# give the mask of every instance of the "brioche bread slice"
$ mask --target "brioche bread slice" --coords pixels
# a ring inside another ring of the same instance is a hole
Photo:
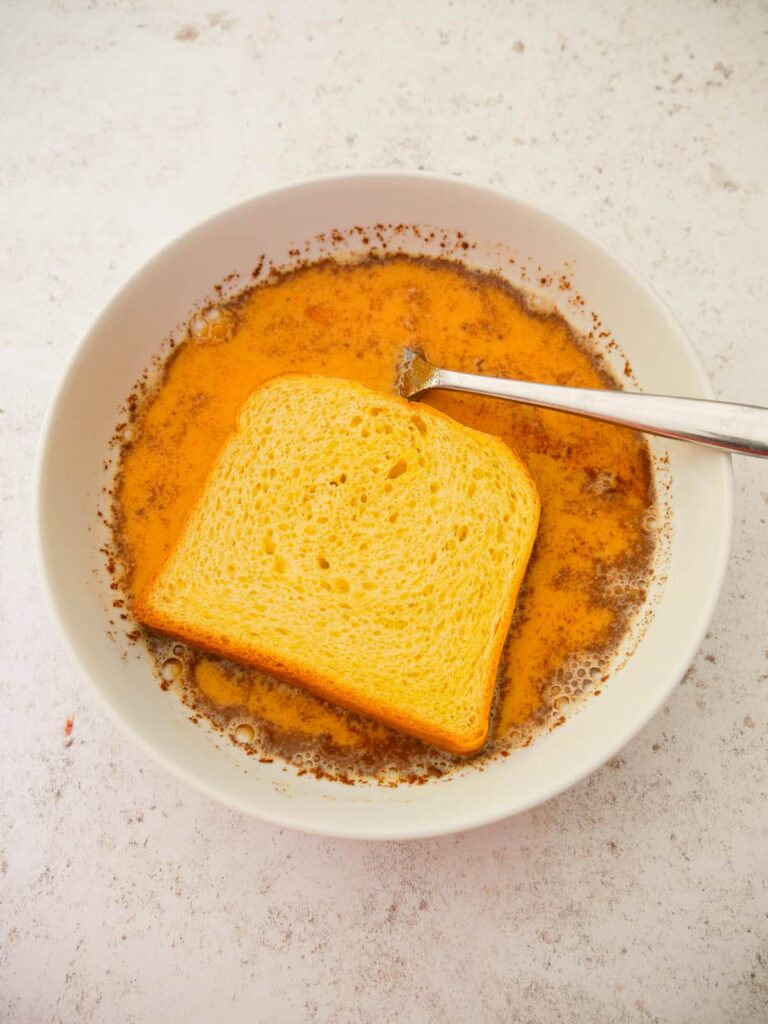
[[[526,467],[501,440],[468,428],[429,407],[380,393],[346,380],[293,374],[276,377],[254,390],[241,409],[236,430],[225,443],[170,555],[135,604],[135,615],[146,625],[196,645],[288,678],[327,699],[454,753],[474,752],[485,740],[499,659],[538,526],[540,500]]]

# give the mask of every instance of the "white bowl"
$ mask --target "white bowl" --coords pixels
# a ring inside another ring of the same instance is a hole
[[[563,312],[580,329],[587,311],[595,310],[626,352],[644,391],[711,398],[710,385],[685,335],[654,293],[623,263],[574,228],[528,204],[461,181],[414,174],[369,173],[307,181],[260,196],[216,216],[184,235],[147,263],[110,302],[78,346],[46,417],[37,466],[37,521],[40,564],[55,615],[73,657],[111,715],[142,749],[190,785],[231,807],[279,825],[329,835],[368,838],[419,837],[467,829],[517,813],[560,793],[606,761],[648,721],[683,675],[704,636],[726,569],[732,520],[732,476],[729,456],[681,443],[668,443],[670,489],[665,495],[672,527],[666,583],[656,583],[651,619],[634,652],[614,673],[603,691],[560,729],[504,759],[417,787],[349,787],[256,762],[210,729],[191,724],[179,699],[159,688],[146,656],[107,638],[108,585],[99,548],[105,538],[95,515],[104,476],[103,463],[119,406],[167,334],[184,321],[216,283],[235,270],[246,280],[262,252],[280,265],[291,249],[330,229],[382,223],[426,224],[463,232],[478,245],[469,255],[472,265],[498,267],[502,253],[516,252],[516,263],[505,262],[507,277],[518,282],[524,266],[556,272],[566,267],[573,285],[572,293],[551,292],[556,301],[577,291],[585,301],[584,312],[568,307]],[[410,239],[410,251],[438,252],[436,244]]]

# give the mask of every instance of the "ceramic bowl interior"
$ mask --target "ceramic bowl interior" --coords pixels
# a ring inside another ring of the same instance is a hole
[[[99,548],[105,539],[95,515],[104,481],[103,463],[118,408],[167,335],[183,324],[217,282],[234,273],[230,281],[247,281],[262,254],[282,266],[297,247],[310,258],[319,254],[334,228],[341,232],[343,253],[363,250],[360,233],[348,233],[357,225],[423,225],[424,231],[403,233],[390,246],[439,256],[441,239],[461,233],[473,246],[466,259],[478,268],[500,269],[512,282],[539,289],[544,300],[555,302],[577,329],[587,329],[589,312],[596,311],[621,348],[609,358],[629,359],[643,391],[711,398],[709,383],[685,335],[658,299],[626,265],[579,231],[526,203],[454,180],[422,175],[373,173],[313,180],[256,197],[197,226],[146,264],[109,303],[78,347],[47,415],[38,461],[37,512],[39,558],[54,612],[74,659],[111,714],[140,747],[186,782],[233,808],[283,826],[332,835],[368,838],[404,838],[458,831],[514,814],[561,792],[607,760],[643,726],[677,684],[702,640],[724,576],[730,539],[732,487],[729,457],[682,443],[654,443],[655,455],[669,457],[658,482],[670,521],[665,564],[649,597],[647,624],[630,658],[619,658],[608,684],[561,728],[507,758],[417,787],[346,786],[255,761],[212,730],[191,724],[182,702],[156,685],[148,657],[107,637],[108,582]],[[570,290],[557,286],[566,274]]]

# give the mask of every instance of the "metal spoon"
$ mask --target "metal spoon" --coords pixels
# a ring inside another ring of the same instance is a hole
[[[454,371],[436,367],[412,349],[406,348],[400,361],[396,390],[403,398],[414,399],[433,389],[443,389],[487,395],[606,421],[645,432],[720,448],[732,452],[768,458],[768,408],[706,400],[550,385]]]

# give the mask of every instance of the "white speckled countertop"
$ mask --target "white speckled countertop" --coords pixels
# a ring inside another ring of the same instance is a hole
[[[768,463],[737,461],[735,538],[725,589],[703,648],[668,704],[622,753],[589,780],[532,813],[469,834],[403,845],[330,841],[277,830],[222,809],[167,777],[114,730],[65,656],[42,603],[30,547],[31,467],[44,407],[74,345],[100,306],[139,263],[183,228],[225,205],[288,179],[340,169],[420,167],[502,187],[574,220],[626,257],[653,283],[687,328],[721,396],[768,405],[767,114],[768,9],[757,0],[486,2],[231,2],[221,10],[203,0],[55,2],[10,0],[3,7],[0,53],[2,281],[0,407],[2,771],[0,775],[0,1019],[4,1022],[380,1022],[647,1022],[757,1024],[768,1020],[768,528]],[[75,724],[68,747],[62,731],[70,714]]]

